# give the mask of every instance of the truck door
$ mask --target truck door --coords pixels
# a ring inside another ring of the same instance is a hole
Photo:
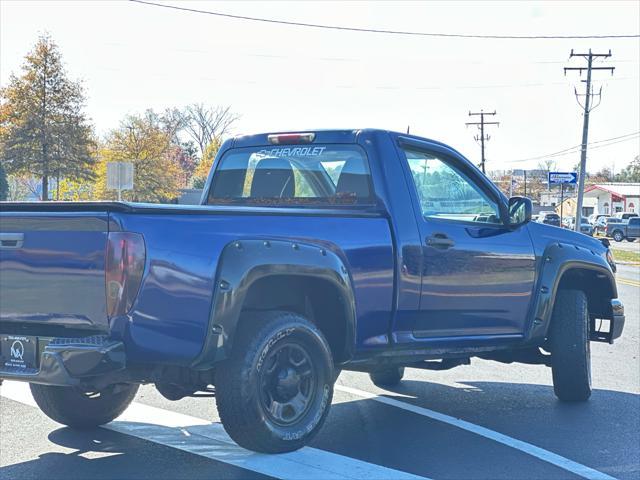
[[[640,217],[631,217],[627,226],[627,238],[634,239],[640,237]]]
[[[458,337],[517,336],[523,333],[535,280],[535,259],[533,247],[526,225],[515,228],[505,226],[501,219],[502,198],[474,167],[452,151],[438,145],[422,142],[414,144],[404,144],[400,149],[407,179],[412,192],[414,208],[422,241],[423,264],[419,314],[414,317],[413,336],[416,340]]]

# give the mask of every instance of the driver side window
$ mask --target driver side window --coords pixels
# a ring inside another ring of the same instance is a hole
[[[486,195],[483,191],[461,172],[434,154],[405,149],[407,159],[418,194],[423,216],[428,219],[447,219],[451,220],[497,224],[501,223],[498,205]]]

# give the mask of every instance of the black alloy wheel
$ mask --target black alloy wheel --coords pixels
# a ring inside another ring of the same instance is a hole
[[[270,352],[264,361],[264,366],[260,374],[260,389],[261,403],[266,415],[275,423],[282,426],[288,426],[296,423],[308,411],[316,393],[315,385],[317,374],[308,353],[298,344],[290,342],[285,342]]]

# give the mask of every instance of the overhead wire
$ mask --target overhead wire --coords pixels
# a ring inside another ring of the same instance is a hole
[[[596,141],[590,142],[587,145],[594,149],[601,148],[620,143],[640,138],[640,131],[635,132],[624,135]],[[548,154],[525,158],[522,159],[510,160],[505,161],[504,163],[516,163],[565,156],[573,153],[577,153],[582,147],[581,143],[569,148]]]
[[[578,39],[623,39],[640,38],[640,34],[613,34],[591,35],[515,35],[471,34],[435,32],[425,32],[381,29],[354,27],[312,23],[257,17],[233,14],[217,11],[204,10],[168,4],[159,3],[143,0],[129,0],[130,2],[150,6],[201,14],[205,14],[224,18],[290,26],[353,32],[397,35],[408,36],[436,37],[453,38],[482,39],[517,40],[555,40]]]

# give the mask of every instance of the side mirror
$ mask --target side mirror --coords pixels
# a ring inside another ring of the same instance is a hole
[[[531,221],[532,215],[532,203],[530,199],[526,197],[510,197],[508,204],[508,224],[512,226],[522,225]]]

